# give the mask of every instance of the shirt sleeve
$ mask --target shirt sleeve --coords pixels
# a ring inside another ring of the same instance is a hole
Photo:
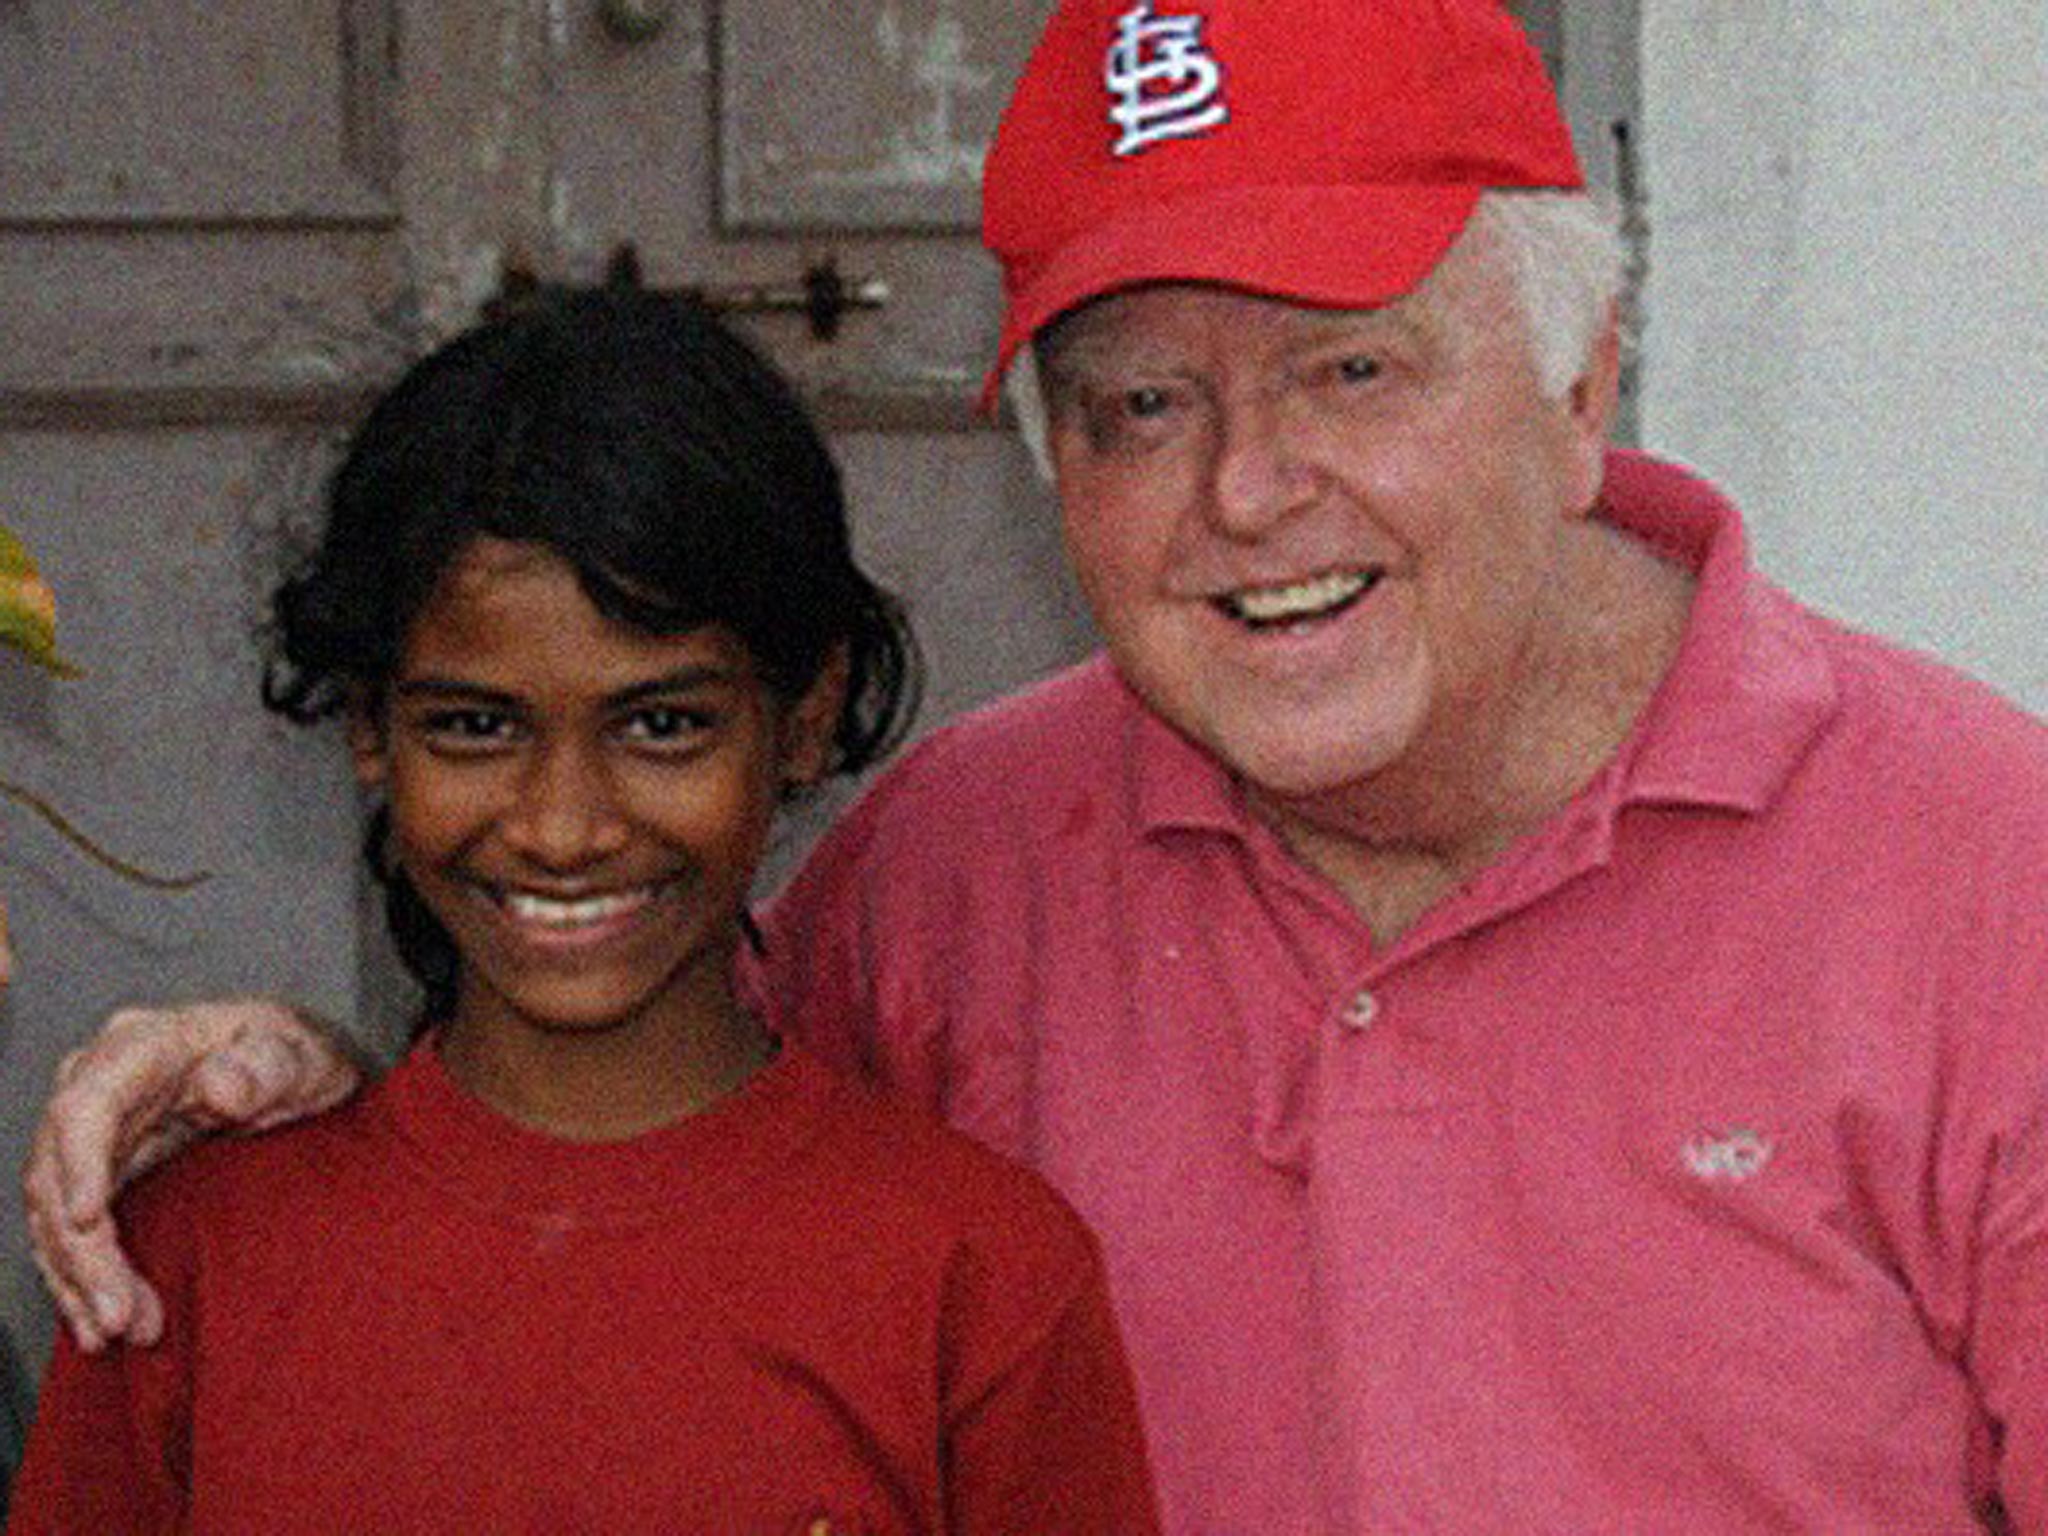
[[[945,1449],[946,1530],[954,1536],[984,1536],[1027,1531],[1047,1536],[1089,1536],[1093,1533],[1148,1536],[1160,1527],[1133,1386],[1094,1244],[1078,1232],[1063,1284],[1047,1286],[1043,1276],[1007,1257],[999,1267],[968,1260],[955,1280],[953,1306],[960,1341],[947,1408]]]
[[[1993,1420],[1998,1490],[2014,1529],[2024,1536],[2048,1536],[2048,1081],[2042,1082],[2042,1103],[2031,1125],[2000,1149],[1983,1227],[1977,1280],[1978,1306],[1972,1342],[1972,1373]]]
[[[915,799],[918,755],[890,770],[818,843],[804,865],[762,913],[763,952],[749,960],[741,982],[762,1003],[778,1028],[837,1072],[886,1087],[894,1096],[934,1113],[943,1112],[948,1085],[943,1001],[933,993],[951,958],[947,931],[959,916],[945,907],[943,872],[917,837],[916,816],[905,817],[905,805]]]
[[[1965,1258],[1962,1357],[1990,1425],[1991,1478],[2012,1528],[2023,1536],[2048,1536],[2048,845],[2038,836],[2010,839],[1964,897],[1948,901],[1961,910],[1947,987],[1952,1027],[1968,1044],[1959,1055],[1951,1108],[1933,1156],[1935,1188],[1946,1209],[1947,1250]]]
[[[843,1075],[874,1078],[872,970],[861,962],[865,943],[860,863],[867,839],[858,808],[825,833],[804,864],[761,914],[762,949],[746,955],[743,979],[747,989],[763,1000],[775,1026]]]
[[[165,1335],[149,1349],[119,1343],[96,1355],[85,1355],[61,1330],[9,1504],[8,1536],[127,1535],[182,1530],[187,1508],[190,1431],[189,1374],[192,1264],[186,1241],[149,1199],[124,1201],[121,1222],[139,1262],[165,1302]]]

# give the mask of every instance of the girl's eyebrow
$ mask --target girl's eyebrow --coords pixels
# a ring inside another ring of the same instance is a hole
[[[396,682],[390,690],[395,697],[414,698],[445,698],[496,703],[509,705],[516,702],[515,696],[510,693],[457,679],[429,675]]]
[[[630,685],[606,695],[606,702],[615,707],[628,705],[648,698],[705,687],[730,686],[745,683],[749,674],[733,666],[707,663],[689,666]]]
[[[732,666],[708,663],[685,666],[658,676],[638,681],[603,696],[607,707],[623,707],[654,697],[710,686],[729,686],[746,681],[741,670]],[[521,697],[512,691],[462,679],[429,674],[397,682],[392,691],[395,696],[411,699],[446,699],[485,703],[508,708],[519,706]]]

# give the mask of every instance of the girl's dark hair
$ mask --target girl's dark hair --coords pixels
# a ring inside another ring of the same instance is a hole
[[[274,592],[264,703],[300,724],[333,717],[357,699],[378,706],[412,624],[457,556],[479,537],[540,545],[571,565],[591,602],[609,618],[660,635],[719,623],[743,642],[770,689],[794,702],[842,647],[848,662],[848,692],[832,741],[831,771],[856,772],[898,742],[916,702],[919,663],[899,605],[855,565],[838,468],[792,388],[744,342],[696,302],[616,283],[594,288],[542,288],[416,363],[370,410],[329,482],[327,523],[316,549]],[[456,959],[452,941],[383,853],[388,815],[373,816],[366,851],[387,892],[387,913],[401,957],[427,990],[429,1017],[445,1015],[453,1001]]]

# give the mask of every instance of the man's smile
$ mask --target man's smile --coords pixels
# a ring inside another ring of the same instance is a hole
[[[1229,618],[1256,629],[1274,628],[1329,618],[1345,611],[1375,587],[1384,573],[1378,568],[1332,571],[1289,583],[1238,588],[1211,600]]]

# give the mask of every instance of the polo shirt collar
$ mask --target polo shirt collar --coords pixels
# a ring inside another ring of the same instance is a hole
[[[1839,709],[1838,679],[1808,614],[1752,570],[1741,515],[1715,488],[1683,469],[1628,450],[1610,453],[1600,515],[1696,573],[1697,582],[1687,628],[1671,668],[1618,758],[1615,786],[1620,802],[1714,806],[1754,814],[1766,809]]]
[[[1833,670],[1805,612],[1751,571],[1743,524],[1735,507],[1706,481],[1675,465],[1619,448],[1609,453],[1599,515],[1694,572],[1698,579],[1686,631],[1669,674],[1596,790],[1612,810],[1626,803],[1714,806],[1752,814],[1765,810],[1837,710],[1839,693]],[[1254,825],[1240,782],[1143,704],[1119,677],[1129,711],[1129,788],[1141,834],[1178,829],[1246,835]]]
[[[1169,830],[1211,831],[1243,836],[1253,823],[1241,782],[1221,767],[1206,749],[1189,740],[1142,702],[1119,672],[1116,677],[1129,711],[1129,787],[1141,836]]]

